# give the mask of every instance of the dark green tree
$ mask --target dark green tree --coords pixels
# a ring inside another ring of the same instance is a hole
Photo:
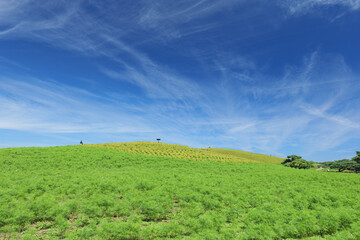
[[[324,162],[320,164],[321,166],[334,169],[338,169],[339,172],[341,172],[345,170],[356,171],[360,171],[360,151],[356,151],[356,156],[351,159],[352,160],[346,159],[339,160],[328,162]]]
[[[290,163],[296,160],[301,159],[303,158],[300,156],[294,155],[290,155],[281,163],[284,165],[288,163]]]
[[[281,163],[284,165],[288,167],[296,168],[301,169],[308,169],[314,167],[313,162],[307,161],[301,158],[303,157],[295,155],[291,155],[286,157],[288,158],[286,159]]]
[[[356,155],[358,156],[353,157],[352,160],[358,163],[360,163],[360,151],[356,151]]]
[[[330,164],[330,168],[337,169],[338,169],[339,172],[341,172],[345,170],[352,170],[354,168],[354,164],[356,164],[356,162],[352,160],[346,159],[341,159],[343,160],[338,160],[333,162]]]

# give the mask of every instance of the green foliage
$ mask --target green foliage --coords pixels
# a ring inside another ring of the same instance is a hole
[[[360,151],[356,151],[356,156],[352,158],[352,160],[360,164]]]
[[[326,162],[321,163],[320,166],[327,168],[336,169],[338,169],[339,172],[341,172],[345,170],[354,171],[360,171],[360,151],[358,151],[356,152],[357,156],[353,157],[352,160],[346,159],[338,160],[334,161]]]
[[[286,157],[288,158],[284,160],[281,164],[282,164],[288,167],[302,169],[307,169],[315,167],[313,162],[304,160],[301,156],[293,155],[291,155]]]
[[[354,170],[358,164],[358,163],[352,160],[344,159],[340,160],[334,161],[330,164],[329,163],[329,167],[334,169],[338,169],[339,172],[346,170]]]
[[[285,165],[286,164],[292,162],[296,160],[302,159],[302,158],[301,156],[293,155],[289,155],[291,156],[287,156],[287,157],[281,164]]]
[[[359,174],[329,174],[325,172],[302,171],[273,164],[260,164],[210,161],[195,161],[172,158],[149,156],[120,152],[114,149],[79,146],[61,147],[0,149],[0,239],[198,239],[353,239],[360,239],[360,202],[358,196],[360,191]]]

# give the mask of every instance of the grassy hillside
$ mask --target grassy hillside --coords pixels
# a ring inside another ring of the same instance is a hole
[[[172,158],[177,158],[191,160],[205,161],[209,160],[211,161],[232,162],[255,163],[274,163],[279,164],[283,159],[266,155],[234,150],[220,149],[213,148],[205,149],[197,149],[179,145],[171,144],[160,143],[150,142],[131,142],[127,143],[116,143],[94,144],[86,144],[86,146],[101,147],[116,149],[122,152],[126,152],[154,156],[162,156]]]
[[[232,158],[247,159],[249,163],[250,162],[257,163],[268,163],[281,164],[281,162],[285,159],[277,157],[263,154],[254,153],[243,151],[228,149],[212,148],[208,148],[208,150],[212,153],[219,153],[227,156],[231,156]]]
[[[190,239],[360,239],[360,203],[359,199],[360,187],[360,175],[328,173],[287,168],[274,164],[260,164],[207,161],[197,161],[133,154],[106,148],[81,146],[0,149],[0,239],[154,239],[165,238]]]

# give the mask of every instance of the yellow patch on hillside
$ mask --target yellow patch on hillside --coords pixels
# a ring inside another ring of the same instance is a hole
[[[151,142],[129,142],[127,143],[115,143],[93,144],[85,144],[85,146],[101,147],[115,149],[121,152],[126,152],[145,155],[184,159],[188,160],[207,161],[235,162],[252,163],[271,163],[280,164],[283,159],[276,157],[266,155],[234,150],[226,149],[209,148],[203,149],[189,148],[191,147],[186,146],[171,144]]]

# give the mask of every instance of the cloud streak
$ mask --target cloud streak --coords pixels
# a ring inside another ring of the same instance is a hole
[[[33,131],[52,133],[108,132],[153,132],[151,128],[140,122],[137,116],[131,116],[128,109],[123,109],[123,113],[118,111],[104,103],[99,103],[99,97],[80,89],[63,85],[57,82],[46,82],[38,80],[30,80],[26,83],[12,79],[2,79],[0,86],[0,91],[3,95],[0,99],[2,107],[0,111],[1,118],[0,123],[0,128],[7,129]]]
[[[291,15],[298,14],[302,15],[310,12],[314,10],[315,9],[320,9],[323,7],[343,7],[347,9],[347,10],[354,11],[358,10],[360,7],[360,1],[358,0],[288,0],[290,1],[285,1],[281,3],[284,7],[286,7]]]

